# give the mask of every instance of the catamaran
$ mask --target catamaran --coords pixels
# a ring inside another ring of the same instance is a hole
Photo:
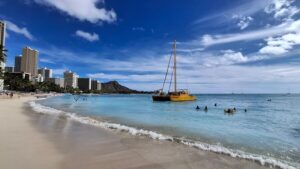
[[[153,101],[172,101],[177,102],[188,101],[192,101],[197,99],[196,96],[190,95],[188,90],[187,89],[183,89],[177,90],[177,78],[176,52],[176,40],[174,41],[173,50],[174,63],[173,66],[173,73],[172,71],[173,76],[171,75],[171,79],[170,84],[170,86],[172,82],[172,78],[174,77],[174,91],[168,92],[169,93],[164,93],[163,91],[166,81],[168,74],[169,69],[171,60],[172,58],[172,54],[171,56],[169,60],[169,61],[166,73],[163,84],[162,89],[159,90],[158,94],[152,96]]]

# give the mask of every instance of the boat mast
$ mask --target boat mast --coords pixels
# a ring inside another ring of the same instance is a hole
[[[176,71],[176,39],[174,42],[174,52],[173,50],[174,54],[174,91],[177,92],[177,86]]]

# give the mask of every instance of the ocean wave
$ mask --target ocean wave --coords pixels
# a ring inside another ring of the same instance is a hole
[[[63,111],[59,110],[39,104],[34,101],[29,102],[31,107],[34,111],[39,113],[57,115],[61,115],[73,120],[81,123],[103,128],[106,129],[111,129],[119,131],[128,133],[135,136],[145,136],[157,140],[165,140],[182,144],[187,146],[196,148],[202,150],[230,156],[234,158],[238,158],[253,161],[265,166],[283,169],[296,169],[296,164],[292,164],[288,162],[283,162],[279,160],[269,157],[261,155],[254,154],[243,152],[244,151],[230,149],[219,145],[215,145],[187,139],[183,138],[174,137],[156,132],[127,126],[119,124],[102,121],[97,120],[90,117],[83,116],[73,113]]]
[[[65,112],[60,110],[55,109],[50,107],[44,106],[33,101],[29,103],[31,104],[30,105],[34,111],[41,113],[48,114],[63,115],[66,117],[71,119],[82,123],[100,127],[108,129],[113,129],[121,131],[130,133],[132,135],[142,135],[147,136],[153,139],[162,140],[166,140],[173,141],[172,137],[168,136],[152,131],[140,129],[138,129],[131,127],[119,124],[106,122],[102,122],[89,117],[80,116],[74,113]]]

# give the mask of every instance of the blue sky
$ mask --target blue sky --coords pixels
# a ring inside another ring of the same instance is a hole
[[[53,69],[56,76],[62,76],[62,71],[69,70],[77,72],[81,77],[88,76],[102,81],[117,80],[123,84],[132,88],[142,90],[154,90],[160,88],[166,68],[171,49],[171,43],[175,38],[178,42],[178,79],[180,88],[187,88],[196,93],[223,93],[240,92],[247,93],[300,92],[300,2],[296,0],[193,0],[186,1],[180,0],[169,1],[147,0],[142,1],[138,0],[83,0],[1,0],[0,5],[0,19],[7,21],[7,32],[6,47],[9,51],[7,65],[13,65],[14,56],[20,54],[22,47],[29,46],[40,51],[40,67],[48,67]]]

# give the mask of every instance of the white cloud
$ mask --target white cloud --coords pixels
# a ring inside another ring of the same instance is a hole
[[[77,30],[75,33],[76,36],[83,38],[91,42],[99,40],[99,38],[98,34],[94,33],[85,32],[81,30]]]
[[[227,50],[222,53],[224,53],[223,57],[226,62],[229,63],[238,63],[247,62],[248,60],[249,59],[240,52],[236,52],[231,50]]]
[[[231,34],[219,35],[206,35],[202,36],[201,44],[205,46],[209,46],[213,45],[229,43],[240,41],[246,41],[260,39],[276,35],[280,35],[292,32],[299,31],[300,27],[300,19],[295,21],[291,20],[282,23],[282,24],[275,26],[272,27],[255,30],[242,33]]]
[[[229,43],[240,41],[246,41],[264,38],[281,32],[281,29],[274,27],[275,28],[261,29],[259,30],[242,33],[233,34],[217,35],[205,35],[202,37],[201,44],[205,46],[209,46],[213,45]]]
[[[287,6],[287,7],[291,5],[291,2],[292,4],[294,0],[271,0],[271,3],[267,6],[265,8],[265,12],[270,13],[277,11],[281,9],[286,6]]]
[[[281,46],[266,46],[259,50],[260,53],[265,54],[269,54],[280,55],[288,52],[287,51],[287,50]]]
[[[235,15],[234,14],[233,19],[237,19],[238,21],[237,26],[242,30],[246,29],[250,24],[253,20],[254,19],[250,16],[246,16],[248,17],[244,16]]]
[[[35,39],[34,38],[33,35],[29,32],[27,28],[25,27],[22,28],[13,23],[9,21],[5,21],[7,28],[7,30],[11,31],[15,33],[20,34],[31,40]]]
[[[293,49],[294,46],[300,44],[300,33],[288,33],[290,34],[285,34],[285,35],[274,38],[271,37],[271,38],[266,39],[267,43],[267,44],[265,47],[261,48],[259,52],[263,54],[270,54],[279,55],[287,53],[289,50]]]
[[[299,12],[299,9],[295,7],[288,7],[290,8],[285,8],[281,9],[277,12],[275,13],[274,17],[277,18],[290,18],[292,17]]]
[[[293,6],[294,0],[270,0],[265,9],[265,13],[271,14],[277,19],[281,19],[281,24],[274,26],[268,26],[270,27],[239,33],[214,35],[207,34],[202,36],[200,45],[207,46],[217,45],[222,44],[231,43],[241,41],[248,41],[267,38],[270,37],[278,37],[299,32],[300,28],[300,19],[294,20],[292,17],[299,13],[300,9],[295,6]],[[236,24],[242,30],[246,29],[253,20],[253,17],[247,17],[244,15],[235,14],[232,18],[240,21]],[[280,46],[270,46],[260,51],[264,53],[268,53],[273,47],[279,53],[286,53],[287,48],[283,48]],[[199,42],[195,41],[191,41],[194,44]]]
[[[176,51],[179,52],[185,52],[190,53],[195,52],[199,52],[204,50],[204,48],[177,48]]]
[[[270,4],[270,1],[268,0],[250,0],[238,6],[234,6],[234,7],[228,10],[224,11],[216,11],[216,14],[210,15],[199,19],[193,22],[193,26],[198,24],[201,26],[205,22],[209,22],[209,25],[214,24],[218,24],[230,21],[231,21],[236,18],[231,17],[234,15],[243,16],[251,16],[263,10],[266,6]]]
[[[283,33],[274,35],[273,36],[266,39],[267,45],[260,49],[259,52],[263,54],[276,55],[281,55],[289,52],[289,50],[293,49],[294,46],[300,44],[300,20],[295,21],[292,19],[294,15],[298,14],[300,10],[300,9],[295,6],[293,6],[294,0],[272,0],[272,3],[265,8],[265,12],[270,14],[274,14],[274,18],[283,20],[285,22],[290,22],[290,24]]]
[[[260,49],[259,52],[263,54],[270,54],[279,55],[287,53],[297,45],[300,45],[300,20],[296,20],[298,21],[293,21],[286,30],[288,31],[284,34],[273,37],[270,37],[265,40],[267,43],[267,45]]]
[[[237,52],[232,50],[224,50],[226,51],[221,51],[221,55],[214,54],[216,55],[212,56],[208,57],[210,58],[204,58],[202,62],[204,66],[211,67],[220,66],[236,64],[240,63],[244,63],[252,60],[246,56],[244,56],[241,52]]]
[[[103,4],[105,2],[102,0],[35,0],[37,3],[54,7],[59,10],[66,13],[71,16],[76,18],[82,21],[86,20],[92,23],[95,23],[103,21],[108,22],[110,23],[116,21],[117,17],[116,13],[112,10],[106,10],[105,8],[101,8],[97,7],[98,2]]]
[[[55,62],[49,59],[45,58],[40,58],[40,62],[46,63],[55,64]]]
[[[273,14],[275,19],[281,19],[283,20],[290,19],[300,11],[297,7],[292,5],[295,1],[293,0],[272,0],[270,4],[266,6],[265,11],[265,12],[269,14]]]

